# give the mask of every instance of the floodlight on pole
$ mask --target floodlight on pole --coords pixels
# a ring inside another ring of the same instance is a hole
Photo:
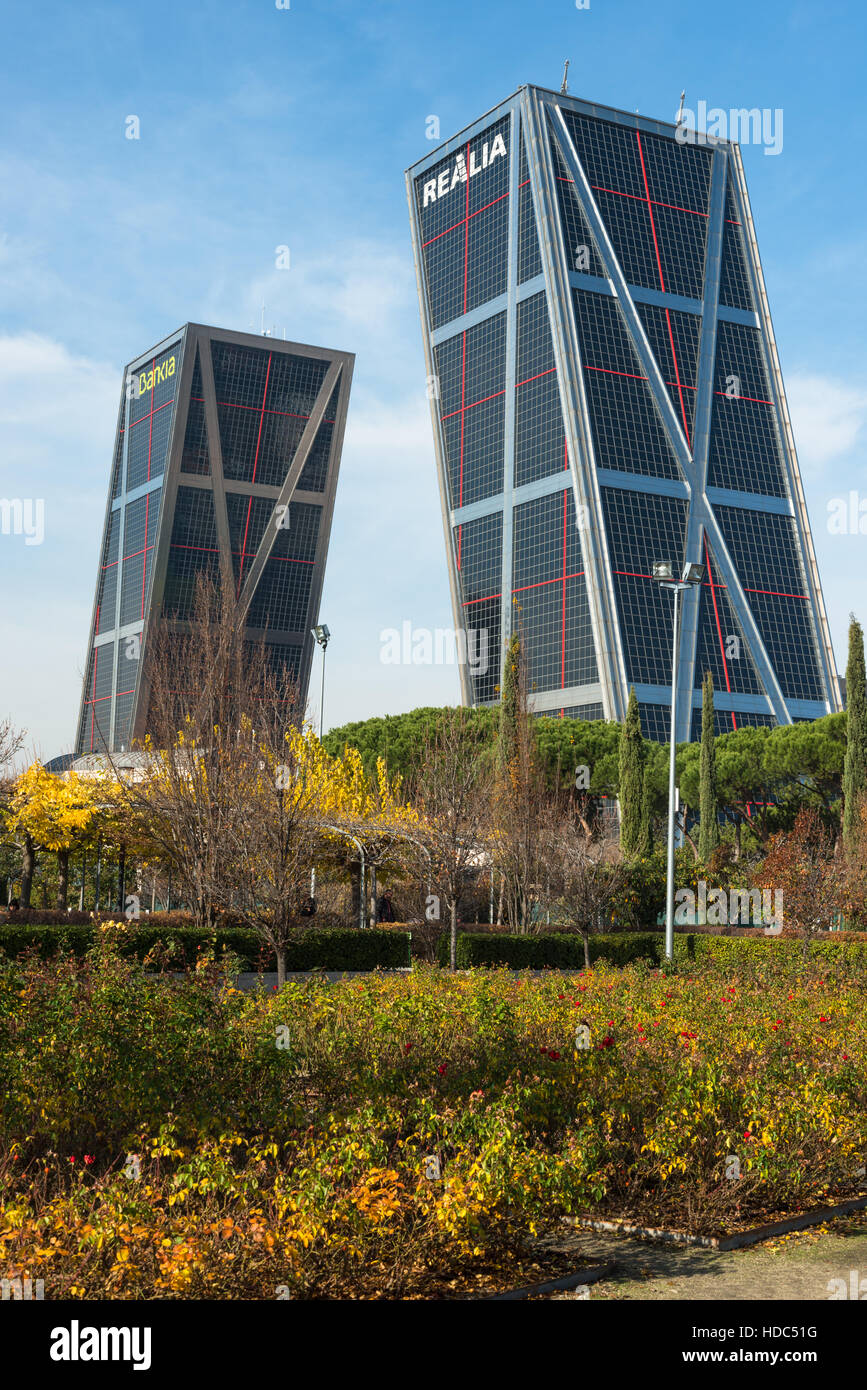
[[[654,561],[652,567],[652,577],[663,588],[673,591],[673,639],[669,777],[668,833],[667,844],[665,955],[668,960],[673,960],[674,918],[674,855],[676,796],[676,711],[679,641],[678,623],[680,594],[703,581],[705,571],[703,565],[687,562],[683,567],[680,581],[675,576],[675,567],[671,561]]]
[[[312,627],[311,633],[315,641],[322,649],[322,670],[319,729],[319,738],[321,743],[324,731],[324,704],[325,682],[325,657],[327,648],[331,635],[328,625],[322,624]],[[311,900],[315,900],[316,880],[316,869],[314,864],[311,870],[311,881],[310,894]]]

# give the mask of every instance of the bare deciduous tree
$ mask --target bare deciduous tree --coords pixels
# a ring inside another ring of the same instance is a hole
[[[429,904],[429,920],[436,920],[433,913],[447,912],[450,934],[450,969],[456,970],[457,918],[462,899],[488,861],[487,847],[493,782],[489,744],[464,708],[447,710],[434,733],[424,741],[412,781],[412,799],[420,814],[418,835],[430,854],[428,870],[434,902]]]

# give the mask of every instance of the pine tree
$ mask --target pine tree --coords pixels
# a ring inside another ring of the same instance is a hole
[[[867,683],[865,679],[864,637],[861,625],[850,614],[849,645],[846,678],[847,743],[843,775],[843,838],[846,848],[852,849],[859,820],[860,803],[867,789]]]
[[[648,796],[645,781],[645,751],[637,698],[633,687],[630,692],[626,718],[622,726],[619,761],[620,838],[621,848],[626,857],[636,858],[647,852],[649,840],[649,817]]]
[[[704,677],[702,697],[702,721],[700,775],[700,818],[699,859],[706,865],[720,842],[716,764],[713,684],[712,673],[707,672]]]

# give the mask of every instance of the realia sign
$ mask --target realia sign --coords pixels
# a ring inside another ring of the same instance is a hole
[[[466,152],[460,152],[456,155],[453,167],[444,169],[437,178],[425,182],[423,188],[423,208],[451,192],[459,183],[463,183],[490,166],[498,158],[506,156],[507,151],[503,134],[497,134],[492,142],[485,141],[482,148],[480,162],[475,149],[470,151],[468,165]]]

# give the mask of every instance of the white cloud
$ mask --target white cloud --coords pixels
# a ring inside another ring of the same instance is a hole
[[[796,444],[801,465],[805,473],[819,474],[827,464],[847,454],[856,444],[867,419],[867,392],[835,379],[818,375],[795,373],[787,379],[787,392]]]
[[[45,535],[42,545],[26,547],[21,536],[0,535],[0,553],[6,598],[0,610],[0,647],[3,676],[0,688],[0,717],[9,714],[17,726],[27,728],[37,750],[46,758],[67,749],[73,740],[87,639],[120,385],[118,368],[71,353],[65,346],[43,335],[31,334],[0,337],[0,496],[44,499]]]

